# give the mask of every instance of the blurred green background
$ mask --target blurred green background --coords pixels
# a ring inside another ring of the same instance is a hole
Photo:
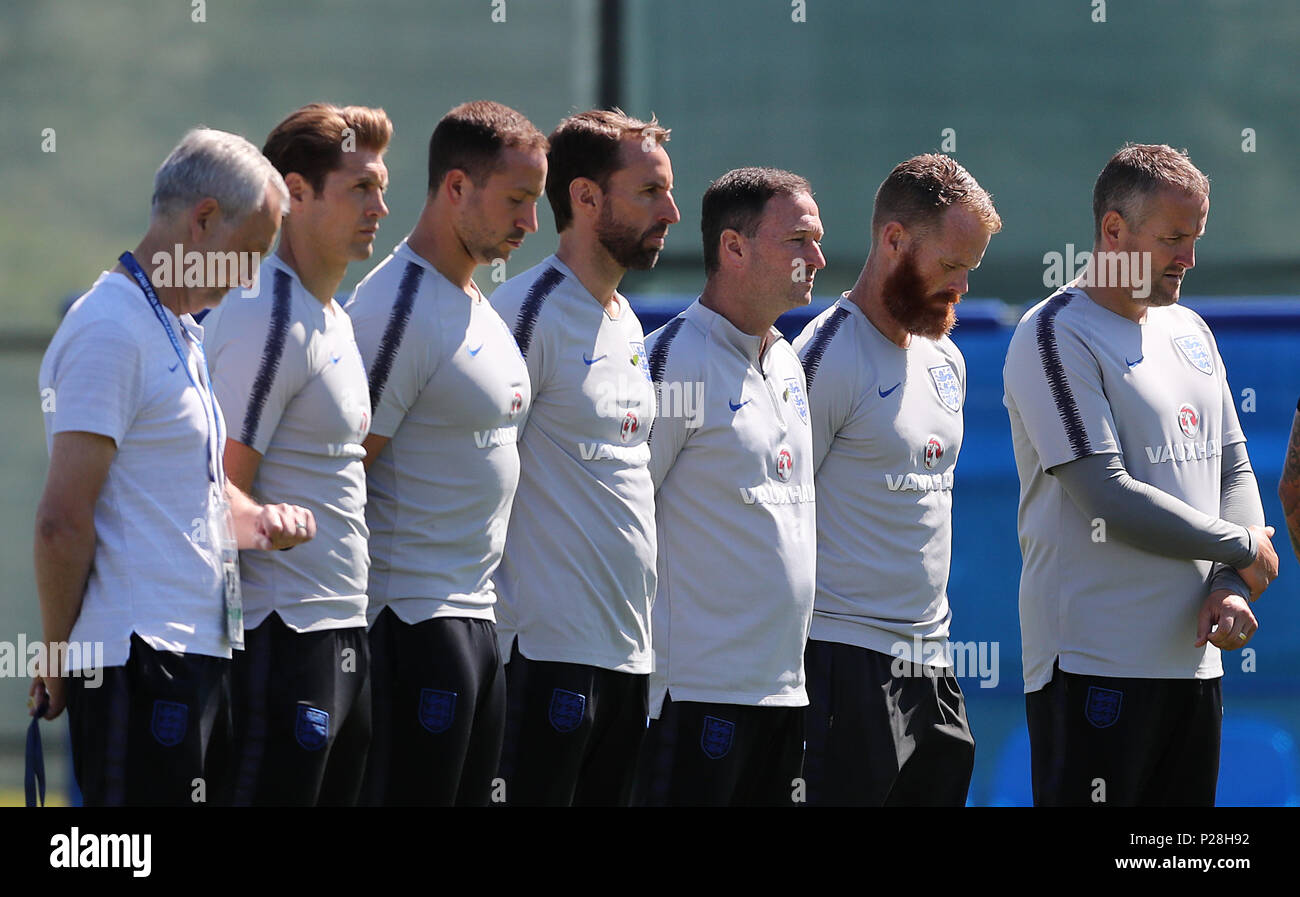
[[[903,4],[873,0],[621,0],[392,0],[253,3],[245,0],[48,0],[0,6],[0,219],[0,420],[5,450],[0,459],[0,641],[40,632],[31,564],[31,521],[46,468],[36,369],[64,298],[81,292],[145,231],[153,171],[186,129],[200,123],[245,134],[257,144],[286,113],[311,100],[383,106],[397,127],[388,156],[391,216],[380,226],[376,262],[408,231],[423,201],[427,138],[440,115],[460,101],[489,97],[521,110],[546,132],[566,113],[613,101],[639,117],[655,113],[673,132],[670,145],[683,221],[671,231],[660,266],[625,281],[627,293],[691,295],[701,284],[698,200],[710,180],[733,166],[768,165],[793,169],[812,180],[826,231],[827,270],[818,277],[818,303],[852,284],[865,255],[872,194],[894,163],[921,151],[950,150],[993,194],[1005,224],[972,280],[972,293],[1021,305],[1045,295],[1043,254],[1091,245],[1091,185],[1108,156],[1128,139],[1183,147],[1212,180],[1212,211],[1187,292],[1236,296],[1297,293],[1296,150],[1300,143],[1300,6],[1275,0],[1156,0],[1098,5],[1096,0],[915,0]],[[0,679],[0,788],[16,786],[26,680]],[[507,274],[518,273],[550,253],[556,240],[549,210],[541,211],[541,228],[510,261]],[[348,290],[370,267],[356,264],[343,285]],[[1020,712],[1013,682],[1006,718]],[[56,743],[62,723],[44,727]]]

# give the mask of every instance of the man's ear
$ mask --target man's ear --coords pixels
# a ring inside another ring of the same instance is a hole
[[[594,217],[598,215],[603,197],[603,192],[599,186],[594,180],[579,176],[571,181],[569,187],[569,196],[574,218],[578,217],[579,210]]]
[[[291,207],[315,196],[315,191],[307,181],[297,172],[291,172],[284,176],[284,180],[289,193]]]
[[[206,197],[190,208],[188,219],[188,227],[191,244],[201,244],[205,238],[210,237],[214,229],[221,219],[221,212],[219,204],[215,198]]]
[[[454,205],[461,205],[472,192],[474,188],[473,182],[465,171],[461,169],[452,169],[444,177],[439,189],[446,199]]]

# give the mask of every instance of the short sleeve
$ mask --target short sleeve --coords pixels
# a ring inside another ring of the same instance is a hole
[[[142,398],[142,358],[139,346],[126,328],[114,321],[102,320],[72,335],[62,346],[48,388],[54,389],[49,406],[53,415],[52,435],[63,432],[82,431],[110,437],[120,446],[138,412]]]
[[[811,363],[810,356],[816,343],[814,326],[811,322],[796,340],[796,349],[807,385],[806,392],[808,399],[813,451],[813,472],[820,468],[837,434],[842,430],[849,419],[861,390],[857,388],[859,365],[841,364],[836,356],[845,348],[845,343],[833,340],[826,348],[826,354]]]
[[[386,438],[394,436],[436,370],[442,354],[441,344],[446,331],[429,317],[413,315],[405,323],[394,315],[378,316],[370,315],[360,321],[354,321],[354,332],[367,373],[372,411],[371,434]]]
[[[680,414],[661,415],[657,413],[647,442],[650,452],[649,468],[656,493],[694,430],[704,423],[699,416],[692,417]],[[658,396],[664,383],[702,383],[708,390],[708,383],[700,374],[688,375],[677,360],[683,357],[680,348],[673,345],[675,337],[683,319],[677,318],[647,338],[646,345],[653,382]],[[700,399],[702,409],[708,409],[707,394]],[[671,348],[677,349],[676,353],[667,351]]]
[[[269,302],[231,298],[225,301],[237,303],[229,308],[225,304],[204,319],[204,346],[217,399],[226,417],[228,437],[245,445],[264,455],[287,406],[306,383],[307,361],[301,326],[293,326],[287,314],[277,315]]]
[[[1034,316],[1021,323],[1009,346],[1005,372],[1005,387],[1044,470],[1097,453],[1121,453],[1116,435],[1117,430],[1105,391],[1100,364],[1081,333],[1060,321],[1058,308],[1049,303]]]

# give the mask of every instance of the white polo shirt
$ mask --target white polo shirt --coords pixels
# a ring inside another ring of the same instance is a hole
[[[520,478],[497,582],[506,625],[497,624],[503,653],[508,652],[514,624],[520,652],[530,660],[576,663],[636,674],[651,672],[649,615],[656,584],[654,502],[646,440],[656,412],[641,324],[624,297],[616,296],[619,312],[612,317],[568,268],[553,255],[539,265],[501,285],[492,295],[492,303],[510,328],[526,361],[532,387],[532,407],[519,441]]]
[[[764,355],[758,355],[762,337],[747,335],[697,301],[648,338],[652,375],[666,406],[670,395],[699,393],[703,407],[694,414],[665,414],[657,419],[651,435],[651,470],[656,486],[659,588],[654,607],[655,671],[651,680],[651,713],[657,717],[666,692],[673,700],[790,707],[807,705],[803,657],[815,598],[816,516],[811,432],[803,369],[792,347],[775,331]]]
[[[1067,287],[1028,310],[1011,339],[1004,371],[1005,396],[1020,482],[1019,530],[1023,564],[1019,595],[1026,692],[1036,691],[1050,681],[1055,660],[1069,673],[1130,678],[1211,678],[1223,675],[1219,649],[1210,643],[1194,648],[1199,608],[1207,596],[1211,561],[1161,557],[1109,537],[1079,510],[1050,471],[1057,466],[1097,453],[1120,453],[1129,475],[1218,519],[1223,446],[1245,441],[1217,346],[1207,325],[1194,311],[1177,305],[1151,309],[1141,325],[1096,304],[1083,290]]]
[[[374,417],[370,432],[390,439],[369,467],[366,515],[370,530],[369,618],[372,623],[386,605],[408,625],[443,615],[492,620],[496,594],[493,578],[505,541],[507,523],[519,478],[518,427],[527,418],[531,394],[528,373],[511,332],[486,299],[473,299],[403,243],[358,285],[347,306],[368,373]]]
[[[228,296],[204,321],[206,350],[218,398],[230,421],[230,437],[263,454],[251,490],[256,501],[299,505],[312,510],[317,526],[316,537],[287,551],[241,552],[241,576],[246,628],[258,627],[273,610],[290,629],[300,632],[366,626],[367,532],[364,511],[366,497],[362,442],[369,429],[370,410],[365,372],[347,314],[331,299],[330,312],[304,288],[295,272],[274,254],[261,264],[259,297]]]
[[[804,364],[812,422],[813,456],[817,487],[817,595],[810,638],[851,645],[937,667],[952,666],[947,649],[951,614],[946,590],[950,566],[952,493],[955,467],[962,442],[966,372],[963,357],[950,338],[931,339],[913,334],[906,349],[885,338],[847,294],[809,323],[793,344]]]
[[[214,421],[206,371],[196,348],[204,333],[188,314],[178,317],[163,309],[186,356],[190,377],[140,288],[124,274],[105,272],[67,312],[44,356],[39,377],[48,451],[57,433],[80,431],[111,437],[118,448],[94,509],[96,547],[80,613],[72,629],[69,642],[103,642],[103,665],[120,667],[128,661],[133,631],[155,650],[229,658],[219,547],[212,536],[214,516],[210,467],[226,435],[219,408]],[[89,662],[70,663],[70,672],[89,667]]]

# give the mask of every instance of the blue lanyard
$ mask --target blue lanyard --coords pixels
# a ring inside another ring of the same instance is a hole
[[[209,465],[208,474],[210,481],[219,485],[224,485],[224,472],[222,468],[221,446],[213,446],[217,438],[213,432],[216,425],[218,413],[214,396],[210,388],[205,392],[195,380],[189,369],[188,357],[181,346],[159,299],[148,278],[131,252],[127,251],[119,257],[119,261],[133,277],[164,329],[187,377],[201,398],[205,399],[205,421],[209,454]],[[208,384],[212,381],[201,344],[195,343],[204,371],[208,371]],[[209,408],[211,412],[210,420],[208,414]]]
[[[29,724],[26,743],[24,785],[26,807],[45,806],[46,783],[42,745],[39,724],[48,708],[48,696],[37,709]]]

